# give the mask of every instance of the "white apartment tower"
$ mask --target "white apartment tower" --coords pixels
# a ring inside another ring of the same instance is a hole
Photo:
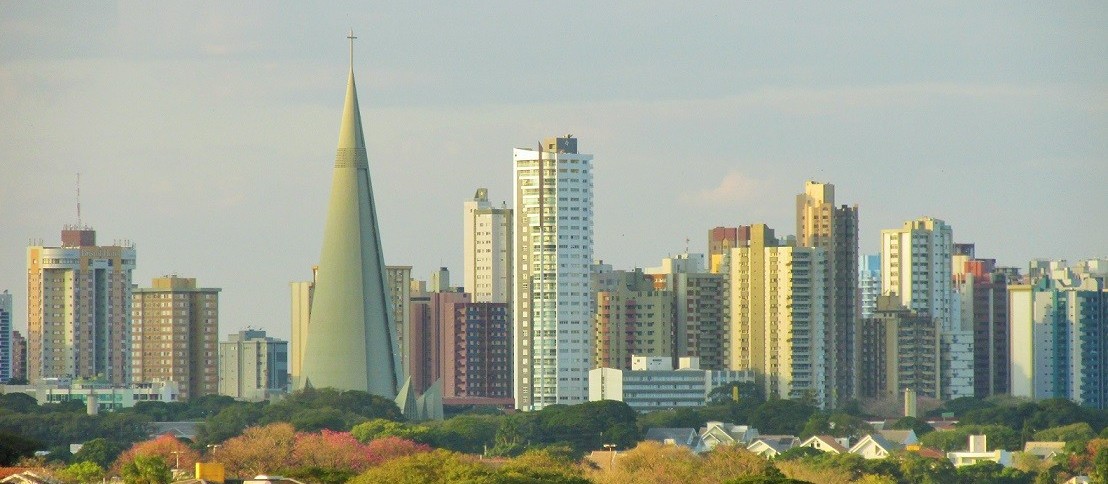
[[[927,217],[906,222],[902,228],[882,230],[882,247],[881,274],[882,294],[898,296],[902,305],[913,311],[939,319],[941,331],[941,388],[943,400],[974,395],[973,362],[973,329],[963,327],[958,298],[954,291],[952,273],[953,243],[951,227],[941,220]]]
[[[523,410],[537,410],[551,404],[577,404],[587,401],[590,360],[591,297],[590,278],[593,249],[592,155],[578,153],[576,138],[568,136],[545,139],[537,149],[518,148],[513,150],[514,170],[513,194],[514,260],[513,302],[515,406]]]
[[[464,292],[471,294],[474,302],[508,303],[511,297],[512,264],[512,210],[505,206],[498,208],[492,207],[488,199],[488,192],[486,188],[479,188],[473,199],[464,203],[464,242]]]

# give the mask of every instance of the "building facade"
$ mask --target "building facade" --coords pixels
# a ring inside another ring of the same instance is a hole
[[[942,389],[941,398],[947,400],[974,395],[973,344],[974,340],[973,327],[964,327],[960,312],[960,300],[953,288],[953,241],[951,227],[939,219],[925,217],[906,222],[902,228],[882,230],[882,294],[896,296],[905,307],[920,314],[927,314],[940,321],[942,350],[941,381]]]
[[[514,170],[513,194],[514,261],[513,348],[516,407],[525,410],[538,410],[548,405],[582,403],[588,399],[588,371],[591,363],[590,340],[591,321],[590,278],[593,250],[593,156],[578,152],[578,139],[568,136],[545,139],[537,149],[518,148],[513,150]]]
[[[750,239],[750,226],[742,226],[738,227],[715,227],[709,230],[708,237],[709,252],[707,261],[708,265],[708,271],[711,273],[721,273],[721,269],[724,257],[728,254],[731,248],[738,247],[745,244]]]
[[[764,384],[766,395],[782,398],[811,398],[821,406],[827,404],[824,367],[825,296],[824,291],[825,251],[820,248],[802,248],[789,246],[774,237],[773,230],[762,224],[752,225],[748,246],[732,248],[724,263],[727,308],[724,313],[728,327],[728,350],[729,370],[754,371]]]
[[[473,199],[465,202],[464,207],[463,231],[464,291],[472,295],[474,302],[508,303],[511,299],[513,292],[511,288],[512,274],[511,264],[513,259],[512,252],[513,241],[512,210],[505,206],[494,208],[489,201],[487,188],[479,188]]]
[[[881,258],[880,254],[871,254],[863,256],[859,260],[859,278],[860,312],[863,320],[871,317],[876,309],[878,297],[882,294],[881,281]]]
[[[312,302],[318,270],[318,266],[312,266],[312,281],[290,282],[290,300],[291,328],[289,370],[290,385],[294,388],[300,388],[304,349],[307,337]]]
[[[676,408],[702,407],[707,404],[710,392],[715,388],[735,382],[755,382],[753,372],[699,369],[696,357],[679,358],[679,367],[675,370],[670,355],[653,357],[635,357],[631,369],[597,368],[589,372],[589,401],[612,400],[625,402],[633,409],[639,412]]]
[[[891,296],[880,296],[876,309],[870,317],[864,320],[861,329],[859,396],[863,398],[888,399],[897,398],[907,389],[913,390],[916,395],[940,399],[940,337],[941,329],[937,320],[929,315],[916,313],[903,306],[898,298]]]
[[[135,381],[151,381],[170,380],[176,382],[180,391],[180,399],[184,400],[219,393],[218,359],[219,289],[197,287],[195,278],[180,278],[175,274],[153,279],[151,287],[134,289],[132,306],[131,372]]]
[[[272,337],[267,337],[265,331],[257,330],[244,330],[234,334],[230,334],[227,341],[219,342],[219,394],[229,396],[239,400],[260,401],[286,393],[288,386],[288,342]]]
[[[1009,312],[1011,323],[1011,395],[1037,399],[1066,398],[1086,406],[1101,409],[1108,408],[1108,288],[1108,259],[1093,259],[1069,266],[1065,261],[1032,261],[1030,284],[1009,285]]]
[[[456,304],[471,302],[469,294],[459,292],[430,292],[413,294],[410,313],[411,317],[407,332],[408,338],[405,351],[407,361],[404,365],[409,371],[412,389],[417,395],[423,393],[437,381],[444,377],[444,370],[447,366],[446,358],[453,358],[453,335],[447,332],[447,328],[454,328],[453,321]]]
[[[594,368],[631,369],[632,356],[672,356],[675,351],[673,295],[672,291],[637,291],[618,288],[611,291],[600,291],[597,296],[598,305],[595,322]]]
[[[18,331],[12,331],[12,338],[11,352],[12,356],[12,379],[23,381],[27,380],[27,342],[25,337]]]
[[[453,304],[453,310],[445,330],[442,362],[445,367],[442,373],[444,381],[444,398],[471,398],[510,399],[512,395],[511,321],[508,303],[478,302],[460,302]]]
[[[411,289],[412,285],[411,266],[386,266],[386,279],[390,305],[390,311],[395,322],[398,355],[402,369],[401,373],[404,378],[410,374],[407,355],[409,325],[411,320]]]
[[[858,298],[858,206],[835,206],[835,188],[833,184],[808,181],[805,185],[805,191],[796,197],[797,246],[822,248],[826,255],[824,276],[826,292],[824,345],[826,361],[824,366],[827,397],[837,405],[855,398],[858,377],[857,368],[860,363],[858,352],[859,343],[860,305]]]
[[[13,304],[12,294],[5,290],[0,295],[0,383],[7,383],[13,376],[12,366],[14,358],[13,353],[13,320],[12,316]]]
[[[1009,393],[1009,369],[1010,365],[1007,275],[996,271],[995,259],[979,259],[975,257],[975,248],[973,244],[955,244],[953,263],[954,288],[958,296],[963,327],[973,328],[974,378],[974,396],[980,398]]]
[[[28,247],[28,353],[27,368],[28,378],[32,383],[43,378],[98,378],[119,385],[130,382],[130,344],[132,272],[135,266],[136,252],[134,247],[124,243],[108,246],[97,246],[95,231],[86,227],[68,227],[62,231],[61,247],[47,247],[40,244]]]

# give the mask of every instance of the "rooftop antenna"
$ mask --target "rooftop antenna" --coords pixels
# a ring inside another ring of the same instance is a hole
[[[76,183],[76,199],[77,221],[77,229],[80,229],[82,226],[81,216],[80,193],[80,174],[81,173],[77,172]]]

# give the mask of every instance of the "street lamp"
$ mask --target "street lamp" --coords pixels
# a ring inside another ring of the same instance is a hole
[[[179,457],[182,452],[183,451],[171,451],[171,453],[175,455],[175,461],[174,474],[180,473],[179,472]]]
[[[614,455],[616,444],[603,444],[604,448],[610,451],[610,461],[609,470],[611,471],[614,466]]]

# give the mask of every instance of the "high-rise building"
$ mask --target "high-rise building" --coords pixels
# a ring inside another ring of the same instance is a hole
[[[646,290],[641,291],[618,288],[597,293],[598,307],[595,321],[594,368],[630,369],[632,356],[664,356],[672,358],[675,348],[673,337],[674,327],[673,293],[669,291]]]
[[[1032,261],[1030,269],[1030,284],[1009,285],[1009,302],[1011,354],[1011,395],[1037,399],[1066,398],[1085,406],[1101,409],[1108,409],[1108,337],[1108,259],[1091,259],[1070,266],[1064,261]]]
[[[291,333],[289,367],[290,387],[295,388],[302,388],[301,376],[305,343],[307,339],[312,301],[316,282],[318,275],[318,266],[312,266],[312,281],[290,282],[291,316]]]
[[[219,342],[219,394],[230,396],[236,399],[251,401],[261,401],[273,396],[283,394],[288,388],[288,342],[272,337],[267,337],[265,331],[257,330],[242,330],[235,334],[230,334],[227,341]]]
[[[708,237],[709,246],[708,261],[708,269],[710,273],[721,273],[721,267],[725,256],[729,253],[730,249],[744,244],[749,241],[750,235],[750,226],[741,226],[739,227],[715,227],[709,230]]]
[[[398,356],[395,324],[390,313],[384,260],[353,70],[352,54],[334,169],[331,192],[316,283],[311,305],[309,329],[304,346],[299,387],[330,387],[342,390],[359,390],[390,399],[397,397],[402,368]]]
[[[431,273],[428,283],[428,291],[433,292],[448,292],[452,291],[450,283],[450,273],[448,267],[442,267]]]
[[[882,293],[881,282],[881,258],[880,254],[869,254],[859,258],[859,285],[860,307],[861,318],[864,320],[871,317],[876,310],[878,298]]]
[[[946,400],[974,395],[973,345],[974,341],[973,327],[964,327],[960,312],[960,301],[953,287],[953,242],[951,227],[939,219],[924,217],[906,222],[902,228],[882,230],[882,294],[897,296],[901,304],[916,313],[927,314],[940,321],[942,365],[940,370],[941,398]]]
[[[407,333],[407,346],[404,351],[408,361],[403,365],[409,369],[409,375],[413,391],[417,394],[421,394],[444,376],[445,359],[453,354],[443,348],[452,348],[453,341],[448,341],[447,327],[453,328],[453,318],[456,304],[471,302],[469,294],[458,292],[445,292],[414,293],[411,297],[410,321]]]
[[[442,361],[444,366],[442,373],[444,393],[444,398],[493,399],[504,401],[512,398],[511,320],[508,303],[478,302],[458,302],[453,304],[453,312],[444,328]]]
[[[837,405],[855,397],[858,378],[857,368],[860,363],[858,353],[861,310],[858,298],[858,206],[835,206],[835,188],[833,184],[808,181],[805,185],[805,192],[796,196],[797,246],[822,248],[826,252],[825,281],[827,303],[824,308],[826,312],[824,342],[826,361],[824,367],[828,398]]]
[[[1009,393],[1009,344],[1007,275],[997,272],[994,259],[976,259],[974,244],[955,244],[952,271],[954,279],[954,288],[960,299],[961,327],[973,328],[974,376],[974,396],[980,398]]]
[[[723,274],[706,272],[704,255],[686,253],[663,259],[660,267],[650,268],[645,271],[654,279],[654,289],[671,292],[673,299],[673,321],[675,354],[677,358],[686,357],[699,357],[699,367],[710,370],[722,370],[727,368],[728,364],[724,355],[725,327],[723,323]],[[746,244],[749,239],[749,225],[735,230],[742,233],[743,239],[737,243]]]
[[[175,274],[153,279],[150,288],[137,288],[133,289],[131,344],[131,372],[135,382],[170,380],[177,383],[182,400],[219,393],[218,359],[219,288],[205,288],[197,287],[195,278],[180,278]]]
[[[13,349],[12,346],[13,329],[12,312],[13,303],[12,296],[7,290],[0,294],[0,384],[5,383],[12,378]]]
[[[12,338],[11,350],[12,358],[12,379],[23,381],[27,379],[27,339],[18,331],[12,331]]]
[[[724,316],[729,329],[727,351],[730,370],[754,371],[763,383],[767,395],[783,398],[811,398],[821,406],[826,404],[824,339],[825,323],[825,251],[821,248],[792,247],[774,237],[773,230],[762,224],[751,225],[749,245],[731,249],[724,261],[726,305]]]
[[[892,296],[879,296],[877,306],[871,316],[862,321],[861,331],[859,397],[883,399],[898,398],[907,388],[915,391],[917,395],[935,398],[940,396],[940,328],[937,320],[929,315],[913,312],[902,305],[899,298]]]
[[[527,410],[537,410],[551,404],[577,404],[587,401],[590,358],[591,301],[590,278],[593,248],[593,156],[578,152],[578,139],[568,136],[545,139],[537,149],[518,148],[513,150],[514,170],[514,247],[513,347],[516,408]]]
[[[464,266],[464,291],[472,295],[474,302],[489,302],[506,303],[511,300],[512,260],[513,233],[512,228],[512,210],[505,206],[493,208],[488,199],[488,192],[486,188],[479,188],[473,199],[465,202],[463,226],[464,230],[463,248]]]
[[[411,318],[411,270],[412,266],[386,266],[386,278],[390,304],[390,309],[397,333],[397,350],[402,369],[401,373],[405,378],[410,374],[407,365],[407,335]]]
[[[62,232],[61,247],[47,247],[40,244],[28,247],[28,379],[33,383],[45,378],[80,378],[105,380],[113,384],[122,385],[130,382],[130,345],[132,273],[135,266],[136,250],[130,243],[119,243],[109,246],[96,246],[96,232],[88,227],[66,227]]]

